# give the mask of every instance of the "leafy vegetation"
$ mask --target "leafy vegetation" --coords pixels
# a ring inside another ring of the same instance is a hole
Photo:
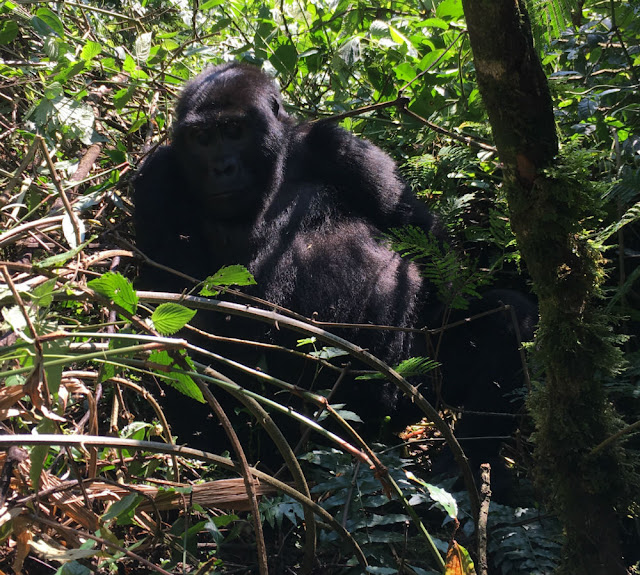
[[[487,283],[524,289],[530,282],[511,230],[502,177],[476,79],[460,0],[424,2],[174,1],[169,0],[29,3],[0,1],[0,288],[2,319],[0,338],[0,416],[6,431],[0,444],[13,447],[5,453],[0,512],[1,569],[39,574],[43,562],[61,573],[148,571],[246,572],[258,568],[262,539],[273,572],[362,573],[419,573],[442,572],[449,541],[462,543],[477,557],[468,495],[458,494],[452,478],[424,478],[423,449],[415,459],[363,445],[350,432],[351,406],[327,408],[323,396],[308,391],[304,397],[318,412],[295,415],[334,447],[310,448],[297,472],[290,449],[276,441],[295,479],[293,486],[233,464],[226,455],[205,455],[172,445],[170,425],[155,397],[166,384],[201,402],[208,401],[206,383],[232,394],[254,417],[263,418],[262,405],[288,412],[278,394],[245,390],[198,362],[195,347],[179,336],[204,303],[187,298],[161,299],[139,297],[133,286],[137,256],[131,222],[130,177],[146,155],[170,136],[173,104],[183,82],[208,65],[237,58],[256,63],[277,76],[291,112],[306,118],[337,116],[344,126],[391,152],[413,187],[450,231],[451,250],[412,230],[396,230],[390,239],[398,249],[421,261],[448,306],[463,306],[461,298]],[[631,2],[530,2],[537,47],[550,83],[568,176],[575,173],[590,184],[590,206],[583,196],[571,199],[585,208],[574,230],[607,258],[601,313],[616,320],[615,332],[607,331],[625,357],[616,374],[601,374],[622,417],[617,445],[626,448],[629,469],[637,465],[639,274],[640,157],[639,110],[640,18]],[[533,500],[523,493],[515,508],[492,505],[488,523],[490,563],[503,573],[551,573],[556,565],[561,536],[554,520],[532,510]],[[324,372],[339,374],[341,342],[310,326],[307,340],[317,348],[307,355]],[[234,265],[209,278],[197,293],[217,297],[253,281],[247,271]],[[429,360],[414,357],[399,368],[406,377],[436,368]],[[362,376],[373,386],[380,365],[368,363]],[[291,386],[258,373],[266,389]],[[637,535],[630,526],[624,543],[637,553]],[[261,482],[248,492],[244,480],[252,474]],[[620,515],[637,516],[637,498]],[[356,347],[346,349],[358,362],[367,361]],[[438,444],[438,434],[430,428],[422,437]],[[342,429],[338,439],[329,420]],[[13,443],[9,430],[23,437]]]

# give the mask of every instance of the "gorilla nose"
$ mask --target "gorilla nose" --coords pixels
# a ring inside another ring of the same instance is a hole
[[[233,158],[227,158],[220,161],[214,162],[212,167],[215,178],[222,179],[227,179],[235,177],[238,171],[238,165],[237,161]]]

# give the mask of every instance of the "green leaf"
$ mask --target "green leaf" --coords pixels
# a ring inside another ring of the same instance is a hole
[[[441,19],[437,18],[429,18],[419,23],[419,26],[432,27],[440,28],[445,30],[449,28],[449,24],[445,21]]]
[[[64,92],[62,85],[58,82],[53,82],[44,88],[44,93],[45,97],[50,100],[53,100],[62,96]]]
[[[59,365],[49,366],[45,365],[44,369],[46,373],[49,390],[52,394],[57,394],[60,386],[64,365],[60,364]],[[59,341],[50,341],[43,344],[44,355],[49,359],[53,358],[57,359],[64,355],[65,355],[65,346]]]
[[[77,561],[73,560],[65,563],[59,568],[55,575],[89,575],[93,572],[89,568],[83,565]],[[98,554],[98,551],[94,552]]]
[[[12,20],[7,20],[7,21],[0,23],[0,44],[8,44],[14,40],[18,36],[19,28],[16,22]]]
[[[56,284],[56,278],[52,278],[35,287],[30,294],[36,301],[37,305],[41,307],[48,307],[53,301],[53,292],[55,288]]]
[[[196,311],[175,303],[168,302],[160,304],[153,313],[151,317],[156,330],[163,335],[171,335],[178,331],[194,317]]]
[[[211,8],[219,5],[223,3],[225,1],[223,0],[209,0],[199,7],[200,10],[203,11],[209,10]]]
[[[136,85],[131,85],[126,88],[122,88],[116,92],[113,96],[113,102],[115,106],[118,110],[122,109],[131,99],[135,93]]]
[[[60,265],[73,258],[79,253],[92,241],[97,237],[94,235],[79,246],[66,252],[52,256],[35,263],[34,266],[44,269]]]
[[[200,292],[201,295],[208,296],[215,295],[219,292],[214,288],[217,286],[223,286],[236,285],[240,286],[253,285],[257,285],[253,276],[244,266],[238,265],[232,265],[226,266],[217,271],[214,275],[207,277]]]
[[[125,278],[119,273],[111,272],[107,272],[100,277],[88,282],[89,287],[99,293],[107,297],[112,301],[132,314],[136,312],[138,301],[137,295],[130,281]]]
[[[132,73],[136,70],[136,63],[132,56],[129,54],[127,54],[123,63],[123,69],[125,72]]]
[[[113,518],[117,518],[117,524],[122,525],[131,524],[135,510],[138,506],[145,498],[140,495],[134,494],[132,493],[113,503],[102,517],[103,522]]]
[[[295,72],[298,56],[296,47],[286,38],[274,51],[269,60],[278,71],[284,74],[291,74]]]
[[[48,8],[42,7],[37,10],[35,19],[41,20],[49,28],[59,36],[64,38],[64,28],[62,22],[54,12]]]
[[[463,13],[462,0],[444,0],[439,3],[436,9],[436,17],[443,19],[449,19],[456,20],[462,18],[464,14]]]
[[[405,470],[405,473],[409,479],[421,485],[427,489],[432,500],[442,507],[449,516],[454,519],[458,517],[458,509],[456,500],[451,494],[436,485],[428,483],[420,479],[411,472]]]
[[[206,402],[198,386],[189,375],[181,373],[171,372],[167,370],[156,369],[157,372],[169,378],[164,380],[170,385],[183,394],[202,403]],[[149,362],[157,364],[161,366],[175,366],[175,361],[172,358],[167,351],[157,351],[151,353],[149,357]],[[191,360],[184,353],[183,356],[188,364]],[[179,369],[183,368],[176,366]]]
[[[89,40],[82,49],[81,56],[82,59],[87,61],[93,59],[102,52],[102,45],[96,42]]]
[[[321,350],[309,352],[309,355],[322,359],[331,359],[336,357],[347,356],[349,355],[349,353],[339,348],[335,347],[323,347]]]

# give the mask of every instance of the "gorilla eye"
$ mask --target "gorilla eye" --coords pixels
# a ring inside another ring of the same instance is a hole
[[[222,126],[221,129],[224,136],[230,139],[240,139],[244,134],[244,124],[242,120],[238,119],[227,120]]]
[[[209,145],[213,138],[212,135],[212,131],[204,128],[191,128],[188,133],[188,137],[191,142],[196,144],[200,146],[205,146]]]

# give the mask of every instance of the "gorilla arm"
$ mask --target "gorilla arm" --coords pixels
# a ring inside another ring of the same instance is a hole
[[[381,230],[412,224],[429,231],[433,224],[433,219],[423,202],[419,201],[399,175],[395,161],[379,148],[366,140],[357,137],[329,121],[319,121],[301,126],[297,138],[305,143],[300,147],[306,151],[306,163],[317,179],[323,179],[336,188],[352,213],[364,216]]]

